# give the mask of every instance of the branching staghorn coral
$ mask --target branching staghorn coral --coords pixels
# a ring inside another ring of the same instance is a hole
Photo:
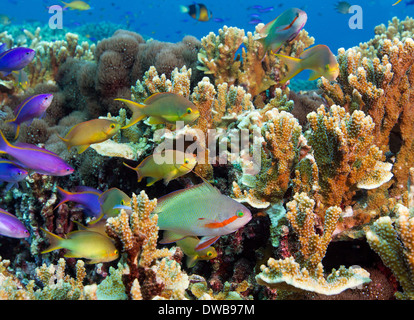
[[[395,294],[398,299],[414,299],[414,240],[413,236],[414,230],[414,219],[409,209],[401,204],[397,204],[393,210],[396,215],[395,221],[389,216],[382,217],[375,221],[373,225],[366,228],[366,237],[369,244],[374,251],[378,253],[385,265],[390,268],[404,291]]]
[[[224,83],[242,86],[253,97],[275,85],[283,76],[286,71],[282,71],[282,66],[274,55],[266,54],[265,58],[262,60],[264,54],[263,48],[254,38],[255,34],[248,32],[246,37],[244,30],[233,27],[224,26],[217,36],[212,32],[201,40],[202,46],[198,55],[198,60],[203,65],[197,67],[205,73],[214,75],[215,86]],[[290,55],[297,57],[303,52],[305,48],[313,44],[315,40],[303,29],[294,41],[286,45],[281,49],[280,53]],[[242,44],[244,44],[241,55],[236,57],[236,52]],[[260,24],[256,26],[256,33],[264,25]]]
[[[374,189],[391,179],[391,164],[384,163],[382,153],[374,143],[373,131],[375,126],[370,116],[365,116],[364,112],[356,110],[351,114],[346,112],[344,108],[334,105],[327,112],[323,105],[315,112],[308,114],[308,119],[310,126],[310,131],[307,140],[312,149],[313,156],[318,169],[318,183],[320,187],[321,201],[325,208],[334,205],[349,204],[356,188]],[[306,161],[311,160],[307,157]]]
[[[6,271],[10,261],[6,260],[1,261],[0,257],[0,300],[7,300],[84,300],[93,298],[93,290],[91,291],[83,284],[86,274],[83,260],[78,260],[75,267],[76,277],[73,278],[65,273],[66,264],[65,259],[61,258],[56,265],[51,264],[49,266],[44,263],[41,267],[36,268],[36,276],[42,284],[39,288],[35,283],[34,280],[30,280],[25,287],[12,273]]]
[[[281,260],[269,259],[268,266],[262,265],[261,272],[256,276],[256,280],[259,284],[282,290],[295,291],[306,291],[315,292],[327,295],[337,294],[348,288],[352,288],[370,281],[368,272],[361,268],[352,268],[346,269],[343,265],[337,270],[333,269],[331,273],[325,277],[322,262],[336,226],[342,210],[336,206],[328,208],[325,213],[323,231],[321,235],[317,234],[315,229],[316,225],[317,216],[313,211],[316,202],[310,198],[304,193],[294,195],[293,200],[286,204],[288,210],[286,216],[298,237],[300,245],[300,250],[295,257],[291,257]]]
[[[160,296],[166,298],[182,298],[184,291],[188,285],[187,275],[181,272],[181,268],[175,261],[170,259],[173,254],[167,249],[157,249],[158,229],[157,222],[158,218],[157,214],[151,215],[157,203],[156,199],[150,200],[143,190],[137,197],[134,193],[132,197],[132,212],[129,216],[124,209],[117,217],[108,218],[106,227],[107,233],[118,242],[126,256],[126,261],[129,271],[123,275],[123,280],[127,294],[131,297],[141,297],[144,299],[150,299]]]
[[[366,58],[364,49],[365,45],[361,45],[361,48],[354,48],[347,50],[339,49],[338,60],[340,67],[340,73],[337,84],[329,84],[325,79],[321,79],[319,83],[329,104],[339,104],[351,112],[355,110],[361,110],[372,117],[375,127],[373,132],[374,140],[383,153],[391,151],[396,154],[396,160],[393,169],[397,188],[392,192],[397,193],[407,185],[408,173],[408,168],[413,165],[414,131],[412,120],[414,116],[414,110],[411,106],[413,95],[414,73],[411,68],[414,62],[414,39],[404,37],[403,41],[397,38],[380,40],[379,45],[376,49],[374,58]],[[400,138],[402,147],[396,148],[390,145],[390,138],[395,132]]]

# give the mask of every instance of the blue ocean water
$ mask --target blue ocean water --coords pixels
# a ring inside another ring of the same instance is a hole
[[[315,39],[315,44],[327,44],[335,54],[340,47],[348,48],[368,40],[373,37],[374,27],[382,23],[387,24],[388,20],[395,16],[401,19],[414,15],[414,5],[410,5],[411,0],[403,0],[399,4],[391,6],[397,0],[382,0],[348,1],[352,5],[359,5],[363,12],[362,29],[351,29],[348,23],[353,14],[342,14],[335,11],[335,5],[338,1],[327,0],[311,1],[306,0],[284,1],[258,0],[227,0],[223,1],[211,0],[206,0],[202,2],[213,14],[213,18],[206,22],[201,22],[180,11],[180,5],[191,5],[193,1],[151,0],[129,1],[103,0],[89,0],[92,9],[86,11],[70,10],[64,11],[63,18],[63,26],[68,29],[92,23],[98,23],[109,22],[122,25],[126,29],[139,33],[145,37],[151,37],[161,41],[178,42],[186,35],[192,35],[200,39],[211,31],[217,34],[219,29],[224,25],[237,27],[249,31],[254,31],[255,25],[248,22],[253,19],[260,19],[264,24],[272,20],[289,7],[297,7],[306,11],[308,18],[305,28]],[[6,15],[11,18],[13,24],[31,23],[35,21],[47,25],[51,15],[47,8],[52,5],[63,5],[61,1],[41,0],[3,0],[0,13]],[[251,7],[262,6],[263,12]],[[0,30],[5,28],[0,25]]]

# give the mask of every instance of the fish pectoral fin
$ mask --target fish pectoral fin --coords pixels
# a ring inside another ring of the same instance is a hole
[[[156,182],[160,180],[160,178],[154,177],[147,177],[147,182],[146,186],[148,187],[153,185]]]
[[[315,71],[312,71],[308,79],[308,81],[312,81],[317,79],[322,76],[319,72]]]
[[[161,244],[166,244],[175,242],[183,239],[187,237],[187,236],[175,233],[176,232],[165,230],[163,233],[163,239],[158,242]]]
[[[199,242],[195,248],[195,251],[199,251],[205,249],[209,247],[217,241],[220,237],[221,236],[205,236],[201,238]]]
[[[150,116],[147,121],[147,123],[152,125],[161,124],[165,123],[165,120],[163,118],[154,116]]]
[[[84,150],[85,152],[88,147],[89,149],[90,144],[86,144],[88,145],[84,145],[78,146],[78,154],[80,154],[84,152]]]
[[[198,258],[197,256],[187,256],[186,261],[186,265],[189,269],[190,268],[194,267],[197,262]]]
[[[168,184],[171,180],[175,179],[178,173],[177,170],[173,170],[167,174],[164,178],[164,184],[167,185],[168,185]]]

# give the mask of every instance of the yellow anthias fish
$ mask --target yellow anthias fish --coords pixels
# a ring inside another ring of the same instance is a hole
[[[91,264],[103,262],[109,262],[118,258],[119,254],[113,243],[109,237],[99,233],[86,230],[75,231],[68,233],[66,239],[60,237],[42,228],[41,228],[46,234],[50,242],[49,248],[41,252],[42,254],[61,249],[66,249],[69,251],[63,256],[67,258],[83,258],[90,259],[87,263]]]
[[[130,109],[133,113],[132,117],[127,125],[120,129],[125,129],[133,125],[148,116],[150,117],[148,121],[149,124],[156,124],[171,123],[175,124],[178,121],[183,121],[186,125],[196,120],[199,116],[199,110],[192,102],[182,96],[172,93],[165,92],[167,93],[157,93],[152,95],[144,101],[144,105],[130,100],[118,98],[114,100],[124,102]]]
[[[196,164],[196,158],[191,154],[187,154],[177,150],[169,150],[161,157],[166,159],[164,164],[157,164],[155,157],[162,155],[159,154],[154,154],[146,158],[135,168],[132,167],[124,163],[124,165],[137,172],[138,182],[140,182],[143,177],[148,177],[147,186],[150,186],[159,180],[164,179],[164,183],[167,185],[170,181],[186,174],[192,170]]]
[[[73,1],[69,3],[68,3],[61,1],[66,6],[63,8],[68,8],[72,10],[78,10],[83,11],[88,10],[91,8],[89,4],[83,1],[81,1],[75,0],[77,1]]]
[[[65,137],[65,138],[58,136],[67,146],[68,150],[75,146],[79,147],[78,148],[78,153],[80,154],[86,150],[91,144],[99,143],[111,138],[120,130],[121,125],[117,122],[112,120],[104,119],[94,119],[84,122],[80,123],[72,127]]]
[[[339,65],[335,57],[326,45],[318,45],[306,50],[297,58],[292,57],[279,54],[273,54],[282,59],[287,64],[289,71],[285,78],[280,81],[282,85],[302,71],[308,69],[313,70],[308,80],[314,80],[322,76],[323,76],[330,81],[335,81],[339,74]]]
[[[187,257],[186,260],[186,264],[188,268],[192,268],[196,264],[198,260],[208,260],[213,259],[217,257],[217,252],[214,247],[211,246],[196,252],[195,248],[198,244],[200,240],[198,237],[190,236],[183,239],[176,242],[176,243],[182,250]],[[168,233],[171,231],[164,231],[164,233]]]

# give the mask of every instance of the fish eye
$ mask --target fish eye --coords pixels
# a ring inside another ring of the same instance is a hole
[[[240,218],[244,216],[244,213],[242,211],[238,211],[240,212],[236,212],[238,213],[236,214],[238,218]]]
[[[189,160],[187,159],[185,159],[184,162],[185,164],[189,164]]]
[[[113,125],[112,123],[110,126],[111,129],[114,129],[115,127],[114,123]]]
[[[68,168],[65,170],[68,172],[71,170]]]
[[[187,114],[191,114],[192,113],[192,109],[191,108],[187,108],[187,111],[186,109]]]
[[[210,251],[207,252],[207,257],[210,257],[214,254]]]
[[[122,199],[120,203],[122,204],[120,205],[125,205],[125,201],[123,200]]]
[[[330,68],[328,63],[326,66],[325,64],[325,70],[327,70],[327,72]]]

